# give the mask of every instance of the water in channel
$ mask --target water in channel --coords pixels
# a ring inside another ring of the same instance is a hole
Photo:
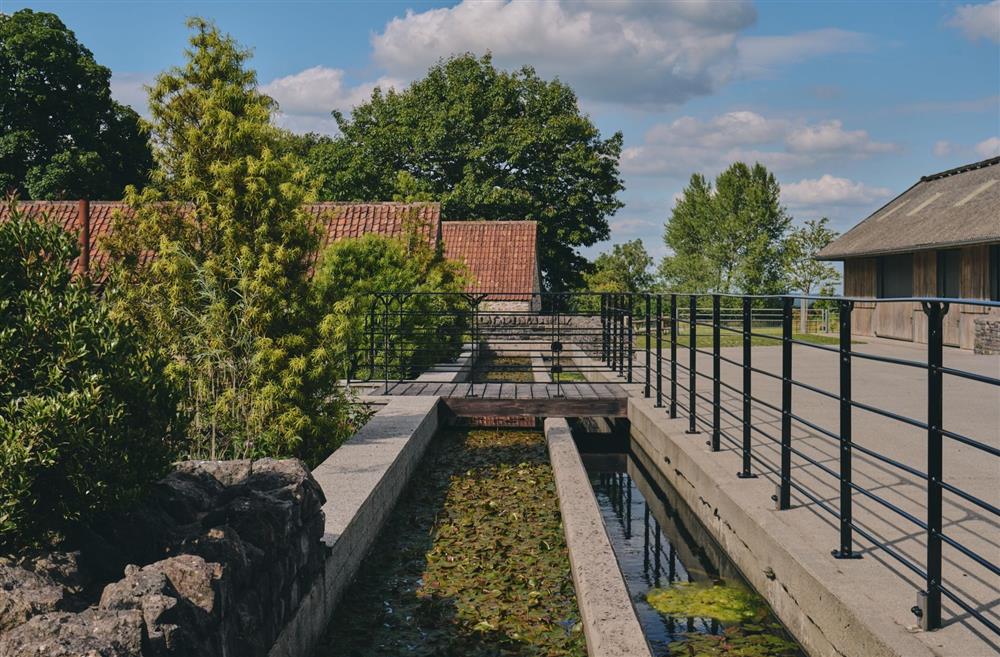
[[[804,653],[793,641],[761,598],[754,593],[722,550],[701,526],[666,481],[656,484],[643,463],[643,456],[631,452],[612,454],[583,453],[583,457],[607,530],[646,637],[656,656],[677,656],[806,657]]]

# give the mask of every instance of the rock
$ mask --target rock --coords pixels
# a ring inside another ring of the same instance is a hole
[[[194,474],[201,473],[209,474],[223,486],[228,487],[242,483],[252,471],[253,461],[245,460],[213,461],[199,461],[195,460],[180,462],[174,470],[178,472]]]
[[[0,562],[0,634],[26,622],[34,616],[64,609],[68,596],[68,591],[47,576],[38,574],[4,560]]]
[[[89,609],[79,614],[65,613],[53,613],[36,616],[8,633],[0,636],[0,657],[143,657],[143,618],[140,610],[112,611]]]

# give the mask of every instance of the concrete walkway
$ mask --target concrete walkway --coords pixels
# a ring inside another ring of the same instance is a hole
[[[918,632],[911,609],[925,583],[893,557],[856,534],[856,548],[867,562],[883,565],[873,585],[890,621],[917,633],[934,654],[961,657],[1000,654],[1000,638],[945,598],[943,616],[946,627],[931,633]],[[910,367],[853,358],[853,399],[923,422],[927,415],[927,372]],[[996,447],[1000,446],[1000,388],[947,375],[944,380],[944,428]],[[926,430],[855,408],[853,415],[853,442],[925,473],[926,469]],[[921,478],[854,450],[854,483],[921,520],[926,518],[926,484]],[[995,506],[1000,506],[1000,459],[946,437],[944,451],[944,481]],[[879,502],[856,492],[853,497],[856,524],[922,568],[926,563],[925,531]],[[1000,563],[1000,519],[947,491],[944,497],[944,534],[993,563]],[[944,585],[1000,625],[1000,582],[996,576],[954,548],[944,544]],[[792,488],[793,509],[781,513],[813,536],[817,555],[826,556],[838,545],[838,521],[831,513]],[[755,404],[753,441],[754,469],[764,481],[778,482],[780,422],[779,414]],[[839,384],[839,359],[836,353],[798,345],[793,347],[793,378],[837,395]],[[793,393],[793,412],[818,426],[839,434],[839,407],[836,401],[796,386]],[[839,504],[839,484],[833,476],[793,454],[793,480],[836,511]],[[839,447],[835,441],[795,421],[792,447],[836,472],[839,468]],[[1000,378],[1000,358],[945,348],[945,366]],[[926,346],[876,339],[852,347],[858,352],[926,362]],[[780,381],[761,374],[752,375],[752,395],[780,407]],[[753,366],[779,375],[781,368],[781,347],[754,347],[751,356]],[[705,442],[712,415],[709,404],[700,401],[696,406],[703,433],[689,439]],[[740,468],[739,446],[722,438],[722,453],[715,458],[728,459],[734,472]],[[723,389],[723,406],[738,417],[743,414],[740,393]],[[722,430],[739,442],[742,436],[741,421],[723,411]],[[740,390],[743,370],[724,362],[721,380]],[[710,376],[712,368],[710,355],[697,355],[697,370]],[[638,352],[633,381],[643,381],[644,353]],[[711,398],[711,379],[699,377],[698,391]],[[723,356],[741,362],[741,348],[726,348]],[[687,407],[687,393],[678,389],[678,401],[683,410]],[[641,385],[627,386],[632,395],[642,396]],[[677,360],[687,366],[689,355],[683,348]],[[849,569],[862,562],[840,561],[841,568]],[[687,386],[687,373],[679,370],[678,380]],[[664,378],[664,396],[668,394],[669,382]]]

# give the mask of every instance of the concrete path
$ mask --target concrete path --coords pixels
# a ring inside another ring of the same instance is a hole
[[[927,372],[911,367],[853,358],[853,399],[923,422],[927,412]],[[998,387],[944,375],[944,428],[1000,448],[1000,391]],[[926,430],[855,408],[853,415],[853,442],[925,473],[926,469]],[[921,520],[926,519],[926,484],[921,478],[854,450],[854,483]],[[944,447],[944,482],[1000,507],[1000,459],[946,437]],[[926,535],[918,526],[875,500],[856,492],[853,497],[856,524],[921,567],[925,566]],[[944,534],[991,562],[1000,564],[1000,519],[947,491],[944,497]],[[947,543],[944,547],[944,585],[1000,625],[1000,579]],[[935,654],[962,656],[1000,654],[1000,638],[945,598],[943,629],[921,636]],[[879,592],[894,623],[915,627],[916,619],[909,611],[925,583],[889,554],[856,535],[856,548],[869,560],[880,563],[892,577],[878,579],[887,589]],[[754,470],[764,479],[778,482],[780,422],[779,414],[755,404],[753,442]],[[793,348],[793,379],[838,394],[839,362],[837,353],[798,345]],[[793,489],[791,513],[805,530],[814,534],[817,552],[826,555],[838,545],[838,521],[830,512]],[[812,391],[794,388],[792,412],[821,427],[839,434],[839,408],[837,402]],[[836,511],[840,490],[836,478],[793,454],[793,480]],[[839,447],[835,441],[797,422],[793,424],[793,447],[837,473],[839,469]],[[723,390],[723,406],[737,417],[722,412],[722,430],[738,442],[742,439],[741,367],[723,363],[721,379],[738,390]],[[945,348],[945,366],[1000,378],[1000,356],[979,356],[968,351]],[[875,339],[854,345],[854,351],[926,363],[926,346]],[[780,381],[761,374],[752,375],[752,394],[780,408]],[[751,358],[753,366],[779,375],[781,370],[781,347],[754,347]],[[721,459],[729,459],[735,472],[740,464],[739,446],[723,438]],[[705,428],[712,418],[710,404],[698,401],[697,412],[706,423],[692,440],[708,440]],[[697,370],[710,376],[712,368],[710,355],[697,355]],[[637,353],[633,381],[643,381],[644,353]],[[699,377],[698,392],[711,398],[711,379]],[[722,349],[724,357],[741,362],[741,348]],[[681,407],[687,408],[687,392],[677,391]],[[682,348],[677,360],[687,366],[689,354]],[[642,396],[642,387],[627,386],[632,394]],[[687,386],[687,372],[678,371],[678,379]],[[842,568],[850,568],[852,562],[842,561]],[[670,384],[664,379],[664,395]]]

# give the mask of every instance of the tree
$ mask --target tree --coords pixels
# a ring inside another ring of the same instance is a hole
[[[332,244],[322,255],[314,279],[314,289],[317,304],[330,310],[320,327],[330,347],[350,369],[340,374],[349,376],[363,369],[374,377],[382,377],[383,367],[388,365],[391,377],[409,377],[418,373],[417,369],[451,359],[458,355],[464,342],[468,305],[462,295],[466,282],[462,266],[445,259],[411,227],[410,234],[402,239],[372,234],[356,239],[343,239]],[[385,349],[376,349],[374,364],[363,350],[370,321],[385,322],[385,310],[391,313],[391,352],[406,354],[404,365],[410,364],[412,369],[400,372],[397,359],[389,359]],[[387,297],[378,297],[378,292],[407,291],[416,293],[386,306]]]
[[[614,245],[610,253],[602,253],[595,259],[592,272],[585,275],[587,281],[588,289],[594,292],[618,292],[639,293],[649,291],[653,283],[653,276],[650,270],[654,261],[648,254],[641,240],[637,239],[626,243]]]
[[[478,58],[468,54],[441,61],[403,92],[375,90],[369,100],[355,108],[350,118],[334,111],[342,136],[313,150],[308,159],[312,169],[326,176],[320,196],[335,200],[408,199],[441,201],[443,218],[451,220],[535,220],[539,222],[541,264],[545,287],[554,290],[579,288],[586,263],[575,247],[591,245],[609,236],[607,218],[623,205],[615,195],[624,188],[617,169],[623,139],[619,132],[604,140],[589,118],[580,112],[574,92],[562,82],[541,80],[529,66],[510,73],[495,69],[489,56]]]
[[[96,63],[92,54],[54,14],[23,9],[11,15],[0,14],[0,192],[17,190],[21,195],[39,199],[90,198],[120,198],[126,185],[142,185],[152,165],[150,148],[136,111],[111,99],[109,69]]]
[[[258,91],[256,73],[245,66],[250,53],[202,19],[189,20],[192,35],[185,65],[160,74],[149,93],[157,167],[146,190],[127,189],[126,200],[132,211],[117,218],[110,248],[124,266],[116,274],[119,307],[172,355],[169,375],[185,387],[182,408],[192,416],[193,455],[212,458],[298,456],[314,464],[326,456],[351,429],[351,409],[337,385],[337,364],[321,337],[319,310],[309,303],[308,258],[318,247],[318,229],[301,206],[315,195],[301,161],[291,154],[277,155],[283,135],[270,122],[276,104]]]
[[[26,218],[11,200],[6,221],[0,222],[0,517],[0,545],[23,546],[101,512],[135,502],[147,487],[162,476],[180,449],[184,430],[176,414],[178,395],[163,375],[164,361],[157,351],[148,349],[132,327],[112,319],[105,304],[80,281],[71,280],[71,261],[78,255],[76,239],[51,222]]]
[[[757,294],[777,294],[783,292],[785,237],[791,220],[780,203],[780,188],[772,173],[758,163],[751,167],[737,161],[716,178],[714,187],[700,174],[694,174],[678,200],[665,228],[664,241],[672,253],[661,262],[660,273],[668,288],[685,292],[707,292]]]
[[[816,289],[829,291],[840,279],[839,272],[831,265],[816,259],[816,254],[836,238],[838,234],[828,228],[828,219],[824,217],[817,220],[806,220],[802,226],[791,229],[786,246],[788,288],[800,291],[807,297]],[[807,320],[809,301],[806,297],[802,299],[800,317],[800,331],[804,334],[807,330]]]

